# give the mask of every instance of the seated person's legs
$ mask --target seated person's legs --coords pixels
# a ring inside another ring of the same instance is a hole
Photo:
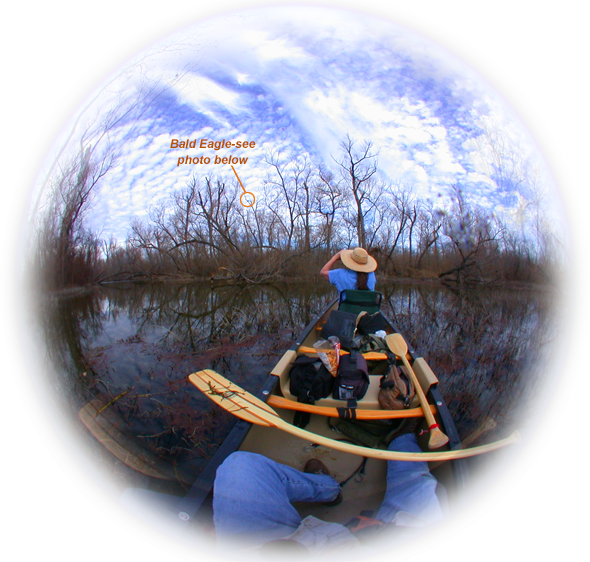
[[[437,481],[430,473],[427,462],[401,461],[388,461],[387,474],[387,490],[381,507],[376,517],[386,522],[391,522],[399,512],[404,512],[404,522],[409,525],[433,523],[442,519],[442,514],[436,493]],[[422,452],[413,433],[406,433],[398,437],[391,442],[388,448],[392,450],[408,452]],[[401,514],[396,521],[401,524]]]
[[[215,479],[213,500],[214,522],[217,535],[221,540],[232,535],[241,535],[250,542],[261,542],[286,536],[296,530],[302,520],[290,502],[323,502],[333,500],[341,490],[338,483],[329,476],[314,474],[308,474],[273,461],[261,455],[245,452],[237,452],[229,456],[219,468]]]

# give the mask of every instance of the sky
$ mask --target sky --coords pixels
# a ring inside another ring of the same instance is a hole
[[[104,179],[87,224],[104,238],[125,239],[132,217],[147,218],[149,208],[167,198],[173,190],[183,188],[192,174],[206,175],[221,174],[236,182],[230,165],[214,164],[216,156],[249,157],[247,162],[236,167],[243,184],[257,197],[257,205],[263,204],[262,185],[271,168],[264,158],[278,152],[284,161],[305,157],[335,168],[334,159],[340,157],[340,144],[348,134],[359,146],[365,141],[372,141],[382,177],[435,202],[436,206],[449,207],[451,186],[458,183],[471,201],[510,219],[523,200],[532,199],[534,194],[526,181],[517,187],[500,181],[490,171],[490,163],[481,150],[484,120],[514,142],[514,151],[520,159],[537,159],[545,186],[553,187],[552,179],[528,133],[499,96],[473,70],[432,41],[387,20],[349,11],[310,7],[277,7],[239,12],[189,26],[151,46],[113,74],[99,90],[92,104],[84,104],[70,117],[77,120],[70,148],[77,150],[77,138],[88,122],[111,109],[116,92],[124,92],[142,113],[140,120],[125,120],[109,131],[109,138],[120,148],[117,163]],[[256,142],[255,148],[227,150],[170,148],[173,139],[246,140]],[[179,158],[211,157],[211,164],[179,164]],[[147,103],[140,96],[145,89],[155,88],[159,96]],[[72,129],[66,126],[56,143],[53,154]]]

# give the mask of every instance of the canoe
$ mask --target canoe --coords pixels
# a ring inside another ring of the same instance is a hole
[[[296,506],[302,517],[312,515],[326,521],[345,522],[367,510],[376,514],[384,497],[387,461],[371,458],[365,462],[361,472],[356,472],[363,463],[363,457],[322,445],[318,446],[310,440],[305,440],[278,429],[253,424],[237,449],[262,454],[276,461],[301,470],[307,460],[314,457],[323,461],[338,482],[347,481],[343,488],[343,500],[338,506],[328,507],[318,504],[301,504]],[[346,404],[331,397],[318,399],[313,406],[298,403],[297,398],[289,392],[289,372],[296,357],[302,354],[312,355],[309,350],[320,337],[320,331],[330,312],[338,307],[338,300],[334,300],[321,315],[305,329],[272,369],[271,377],[257,395],[277,412],[283,420],[291,424],[298,409],[310,412],[311,418],[305,430],[325,437],[350,441],[349,436],[332,431],[332,427]],[[454,423],[439,388],[439,382],[426,360],[412,349],[408,349],[408,357],[427,398],[436,421],[449,439],[448,444],[435,450],[439,452],[461,448],[461,442]],[[358,401],[356,420],[385,419],[396,416],[416,416],[425,420],[417,396],[408,410],[394,411],[381,409],[378,400],[380,373],[373,376],[372,372],[382,373],[385,358],[373,359],[369,357],[370,385],[364,397]],[[469,475],[466,460],[437,463],[432,473],[440,484],[441,497],[450,511],[467,496],[469,489]],[[429,452],[427,432],[418,439],[424,452]],[[387,333],[399,333],[393,323],[387,319]],[[426,422],[422,421],[419,429],[427,430]],[[383,443],[380,448],[387,449]]]
[[[355,447],[364,445],[352,439],[349,432],[339,433],[338,428],[342,421],[343,401],[329,397],[318,400],[312,405],[299,403],[289,390],[289,373],[296,358],[301,355],[312,355],[315,351],[312,345],[321,337],[320,332],[330,313],[342,304],[336,298],[302,332],[293,344],[284,353],[252,400],[260,409],[262,417],[273,416],[274,421],[262,423],[254,417],[239,420],[214,456],[178,506],[178,518],[187,521],[193,519],[204,506],[210,506],[215,473],[220,464],[234,451],[248,451],[262,454],[276,461],[301,470],[307,460],[314,457],[323,461],[337,480],[346,483],[343,487],[343,500],[338,506],[328,507],[317,504],[302,504],[296,506],[302,517],[313,515],[327,521],[345,523],[362,512],[377,512],[385,491],[386,458],[378,458],[387,449],[384,444],[370,450]],[[409,347],[405,356],[416,375],[436,423],[448,438],[448,443],[437,449],[430,464],[431,471],[441,485],[445,498],[451,498],[465,488],[468,478],[468,471],[465,459],[437,460],[435,454],[453,454],[461,451],[461,441],[446,403],[439,389],[439,381],[425,359]],[[379,383],[387,361],[386,354],[374,352],[366,356],[370,372],[370,385],[365,395],[358,403],[355,412],[358,422],[365,420],[401,420],[411,417],[420,419],[419,431],[425,430],[418,440],[424,452],[432,453],[428,446],[428,426],[422,408],[417,398],[408,410],[394,411],[381,409],[378,401]],[[189,380],[223,408],[232,411],[230,404],[232,397],[239,398],[241,393],[228,381],[221,383],[227,386],[217,386],[216,380],[226,381],[211,370],[189,375]],[[298,410],[311,413],[310,420],[303,435],[293,431],[293,418]],[[388,334],[400,334],[393,323],[386,318]],[[238,404],[233,413],[243,412],[246,408]]]

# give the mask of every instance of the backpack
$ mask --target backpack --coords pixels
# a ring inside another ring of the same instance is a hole
[[[357,333],[362,335],[373,334],[381,330],[385,331],[389,328],[389,324],[381,312],[376,312],[372,314],[366,313],[359,314],[357,325]]]
[[[341,400],[348,400],[352,407],[356,407],[356,400],[363,398],[369,386],[369,376],[367,363],[362,354],[353,349],[350,354],[341,356],[336,379],[334,383],[333,398]]]
[[[338,310],[332,310],[329,315],[321,331],[321,337],[327,339],[331,336],[335,336],[339,338],[341,347],[348,350],[355,336],[356,331],[357,315],[356,313],[349,312]]]
[[[405,424],[406,419],[368,420],[364,420],[336,418],[330,418],[328,422],[331,428],[339,433],[343,434],[355,443],[366,447],[375,448],[382,448],[383,445],[388,445],[392,438]]]
[[[334,378],[319,359],[316,357],[309,357],[304,355],[296,358],[290,371],[289,389],[291,394],[296,397],[299,403],[314,404],[315,400],[328,397],[333,389],[334,383]],[[309,423],[310,413],[297,411],[295,414],[294,425],[303,428]]]
[[[412,380],[399,368],[394,364],[392,364],[388,373],[381,378],[380,383],[380,390],[378,396],[379,403],[382,409],[393,410],[401,410],[410,407],[415,397],[415,389]]]
[[[379,337],[374,334],[369,334],[365,335],[358,335],[355,337],[351,346],[361,353],[374,352],[382,352],[387,354],[391,353],[385,339]]]

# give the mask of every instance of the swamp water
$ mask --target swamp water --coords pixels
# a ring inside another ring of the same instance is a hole
[[[331,286],[304,284],[211,287],[208,283],[187,284],[125,285],[96,288],[88,293],[51,300],[41,315],[49,359],[54,367],[52,385],[62,409],[86,438],[98,460],[128,484],[140,476],[97,444],[80,420],[80,413],[89,404],[108,419],[114,440],[135,458],[157,468],[162,478],[153,479],[149,486],[186,491],[229,432],[237,419],[221,410],[187,381],[188,374],[210,367],[254,394],[285,350],[335,295]],[[493,419],[496,427],[484,436],[484,443],[505,436],[518,425],[521,411],[539,383],[538,368],[549,349],[555,326],[548,297],[543,291],[484,289],[457,292],[438,286],[401,284],[378,288],[384,295],[383,310],[415,350],[425,357],[434,371],[462,439],[478,429],[486,419]]]

